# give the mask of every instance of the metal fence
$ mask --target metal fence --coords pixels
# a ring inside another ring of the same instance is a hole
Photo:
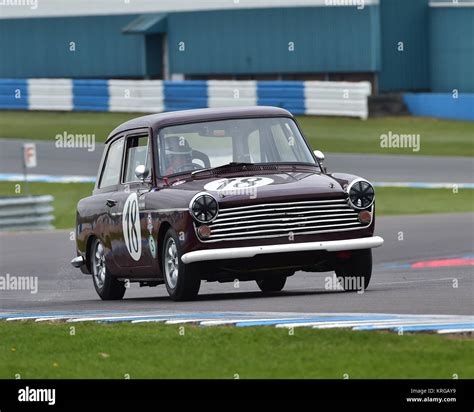
[[[55,211],[51,204],[55,197],[48,195],[42,196],[8,197],[0,197],[0,231],[31,230],[53,229],[52,221],[54,220],[53,212]]]

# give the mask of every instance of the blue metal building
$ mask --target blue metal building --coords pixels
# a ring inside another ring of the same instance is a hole
[[[242,8],[237,9],[196,11],[160,11],[158,1],[155,12],[136,14],[40,17],[0,19],[0,78],[66,77],[71,78],[150,78],[306,80],[315,79],[340,80],[371,80],[375,90],[386,92],[403,90],[444,92],[455,88],[474,93],[474,8],[461,4],[455,7],[426,0],[366,0],[363,8],[352,6],[328,6],[326,1],[314,0],[315,6],[309,7]]]
[[[429,32],[430,80],[432,90],[438,92],[447,92],[451,93],[455,90],[474,93],[474,2],[468,7],[457,7],[445,2],[440,4],[432,3],[430,10],[430,28]]]

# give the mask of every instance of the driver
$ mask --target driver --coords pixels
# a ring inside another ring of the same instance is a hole
[[[165,153],[166,175],[177,173],[189,170],[192,166],[192,150],[188,142],[184,137],[180,136],[170,136],[165,139]]]

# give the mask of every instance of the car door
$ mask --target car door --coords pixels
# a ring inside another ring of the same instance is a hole
[[[118,242],[119,228],[117,223],[118,219],[116,215],[118,208],[116,207],[119,201],[120,179],[122,167],[124,146],[124,135],[118,135],[107,145],[98,178],[98,182],[94,192],[94,202],[95,218],[92,226],[95,234],[104,242],[107,250],[106,258],[109,265],[109,270],[115,263],[115,254],[119,246]]]
[[[152,162],[152,155],[149,134],[147,130],[135,131],[126,135],[125,138],[121,177],[118,189],[111,200],[115,202],[110,208],[110,212],[114,218],[114,224],[117,229],[117,239],[114,243],[114,259],[117,265],[126,268],[150,267],[152,260],[147,236],[147,214],[145,210],[145,199],[151,188]],[[135,174],[135,170],[138,165],[144,165],[149,172],[146,180],[140,180]],[[142,271],[134,269],[125,273],[139,275]]]

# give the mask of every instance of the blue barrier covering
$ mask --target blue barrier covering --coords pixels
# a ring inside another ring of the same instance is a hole
[[[0,109],[52,110],[142,112],[152,112],[171,111],[211,107],[254,105],[276,106],[284,108],[294,114],[301,114],[360,117],[366,119],[368,111],[368,97],[371,93],[370,84],[343,82],[265,81],[243,81],[241,89],[238,81],[210,81],[192,80],[174,81],[120,80],[30,79],[0,79]],[[352,98],[345,97],[344,92]],[[238,96],[242,93],[242,99]]]
[[[206,108],[208,100],[207,85],[207,81],[164,81],[164,103],[165,111],[171,111],[187,109]]]
[[[257,105],[276,106],[286,109],[294,114],[305,114],[305,106],[304,81],[259,81],[257,84]]]
[[[410,113],[415,116],[422,116],[442,118],[461,120],[470,120],[474,121],[474,93],[469,94],[463,93],[459,94],[455,99],[452,94],[448,93],[443,94],[437,93],[406,93],[403,97]]]
[[[73,110],[78,111],[109,111],[109,101],[108,80],[73,80]]]
[[[23,79],[0,79],[0,109],[19,110],[23,110],[28,109],[28,84],[27,80]]]

